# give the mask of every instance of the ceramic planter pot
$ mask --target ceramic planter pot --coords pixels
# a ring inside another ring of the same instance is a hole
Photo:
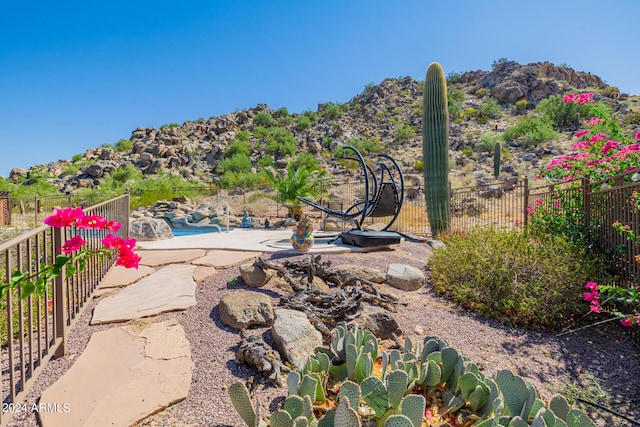
[[[293,228],[293,233],[290,240],[293,248],[300,250],[308,250],[313,246],[314,242],[314,238],[312,235],[313,229],[301,229]]]

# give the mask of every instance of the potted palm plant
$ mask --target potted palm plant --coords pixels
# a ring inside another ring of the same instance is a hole
[[[325,180],[326,171],[310,167],[305,165],[295,166],[290,161],[287,165],[286,175],[270,166],[263,169],[263,173],[274,189],[276,195],[272,198],[282,204],[288,209],[290,218],[291,217],[298,222],[302,216],[302,203],[297,198],[297,196],[308,198],[316,197],[322,193],[321,183]]]
[[[311,219],[307,215],[303,215],[293,228],[293,233],[290,240],[293,248],[295,249],[304,250],[310,249],[314,243],[314,238],[312,234],[313,230]]]

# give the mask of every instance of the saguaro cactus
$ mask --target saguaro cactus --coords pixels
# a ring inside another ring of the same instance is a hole
[[[448,123],[449,119],[448,108],[447,88],[444,72],[440,64],[436,62],[431,64],[428,68],[424,82],[423,101],[423,151],[424,185],[428,217],[433,237],[448,228],[450,213],[450,202],[448,180],[449,149],[448,138]]]
[[[493,163],[494,169],[494,176],[497,180],[500,174],[501,158],[501,146],[500,142],[496,142],[494,145]]]

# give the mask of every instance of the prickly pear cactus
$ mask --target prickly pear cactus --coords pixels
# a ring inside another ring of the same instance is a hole
[[[385,423],[385,427],[414,427],[414,426],[411,420],[407,417],[403,415],[392,415],[387,419]]]
[[[252,427],[256,426],[256,412],[250,399],[249,391],[248,390],[243,382],[237,382],[228,387],[228,393],[234,407],[247,426]]]

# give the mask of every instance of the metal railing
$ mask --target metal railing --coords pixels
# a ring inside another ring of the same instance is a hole
[[[112,265],[115,259],[92,257],[87,262],[86,268],[81,272],[66,277],[64,272],[48,284],[42,297],[32,294],[20,300],[21,287],[9,291],[0,298],[0,339],[2,346],[2,402],[6,404],[15,402],[25,396],[33,383],[52,357],[65,355],[67,331],[82,312],[96,287]],[[84,233],[83,237],[87,242],[87,250],[98,250],[101,246],[101,239],[108,231],[84,230],[80,231],[69,228],[56,229],[44,225],[0,245],[0,280],[9,283],[12,272],[19,271],[28,276],[33,276],[39,272],[42,265],[50,265],[64,242],[78,232]],[[87,214],[94,214],[123,223],[118,235],[128,237],[129,223],[129,195],[126,194],[83,210]],[[1,412],[0,423],[4,425],[10,420],[11,412]]]

